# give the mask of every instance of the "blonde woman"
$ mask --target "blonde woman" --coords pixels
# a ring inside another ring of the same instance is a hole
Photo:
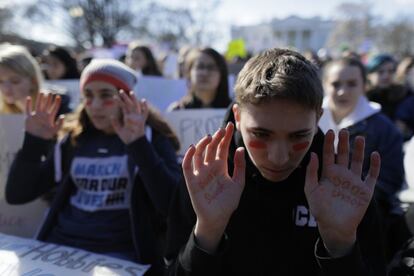
[[[23,113],[25,109],[26,98],[29,96],[34,100],[35,100],[42,86],[43,82],[40,66],[34,58],[25,47],[19,45],[3,44],[0,47],[0,114],[8,114]],[[58,114],[66,113],[70,111],[69,106],[69,98],[65,95],[61,95],[62,99],[62,104],[58,112]]]

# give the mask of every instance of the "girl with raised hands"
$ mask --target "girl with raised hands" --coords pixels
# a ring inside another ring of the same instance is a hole
[[[161,253],[164,230],[164,220],[167,215],[170,198],[174,189],[181,179],[181,172],[176,160],[175,151],[179,148],[178,140],[166,122],[150,108],[145,100],[138,100],[132,91],[136,81],[135,73],[125,65],[115,60],[94,60],[83,71],[80,84],[83,100],[73,117],[65,120],[55,118],[60,102],[60,98],[41,94],[33,108],[29,96],[26,108],[26,129],[23,147],[18,153],[9,173],[6,190],[6,200],[12,204],[21,204],[37,198],[57,185],[58,187],[48,215],[38,235],[39,240],[76,247],[95,252],[152,265],[151,271],[156,275],[160,274]],[[52,150],[59,131],[66,134]]]

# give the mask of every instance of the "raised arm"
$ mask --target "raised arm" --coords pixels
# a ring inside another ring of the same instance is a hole
[[[49,190],[54,184],[53,147],[56,135],[62,124],[63,118],[55,119],[60,103],[60,96],[55,97],[50,94],[39,94],[35,106],[35,110],[32,109],[32,99],[28,97],[26,103],[25,137],[22,149],[18,153],[10,169],[6,185],[5,198],[11,204],[20,204],[28,202],[35,199]]]

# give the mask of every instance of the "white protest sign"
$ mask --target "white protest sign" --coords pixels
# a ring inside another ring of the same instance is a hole
[[[156,107],[161,111],[164,112],[172,102],[177,101],[183,97],[186,93],[187,89],[185,80],[169,79],[164,78],[160,77],[151,77],[147,76],[145,77],[140,77],[134,91],[137,94],[138,98],[143,98],[147,99],[149,103]]]
[[[138,276],[142,275],[149,269],[150,265],[143,265],[103,255],[96,254],[79,249],[48,243],[1,234],[0,235],[0,275],[5,276],[108,276]]]
[[[80,92],[79,79],[71,79],[67,80],[57,80],[53,81],[49,80],[48,81],[44,83],[44,89],[54,91],[66,93],[70,98],[70,107],[71,109],[75,109],[80,102]]]
[[[226,110],[227,109],[189,109],[185,110],[180,110],[169,112],[164,115],[177,134],[181,144],[179,155],[184,155],[186,151],[191,144],[195,144],[204,136],[208,134],[213,134],[218,128],[222,126],[223,120]]]
[[[5,200],[4,192],[8,173],[10,166],[22,144],[24,133],[24,115],[0,115],[0,199],[0,232],[10,234],[26,237],[33,237],[35,233],[38,229],[43,219],[47,205],[43,200],[37,200],[28,204],[18,205],[9,205]],[[26,183],[29,185],[32,183]]]
[[[407,189],[404,190],[400,192],[399,197],[402,202],[410,203],[414,203],[414,173],[412,169],[414,165],[414,138],[411,138],[409,141],[404,144],[404,153],[405,151],[404,158],[405,179],[408,186]]]
[[[138,82],[134,88],[134,90],[138,98],[145,98],[151,104],[163,112],[164,112],[171,103],[180,99],[186,94],[187,89],[185,80],[169,79],[158,77],[144,76],[146,77],[139,77]],[[80,95],[79,80],[60,80],[56,81],[48,81],[44,84],[46,89],[55,90],[65,90],[71,99],[71,108],[74,109],[80,102]]]

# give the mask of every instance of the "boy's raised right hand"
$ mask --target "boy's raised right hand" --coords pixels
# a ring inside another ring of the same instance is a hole
[[[26,113],[25,130],[32,135],[45,139],[51,139],[55,138],[57,133],[62,125],[63,121],[63,116],[61,116],[57,119],[55,119],[61,103],[61,98],[59,95],[55,96],[49,93],[49,94],[40,93],[37,97],[34,111],[32,105],[32,99],[29,95],[26,100]]]
[[[216,250],[223,235],[229,220],[232,214],[238,206],[245,182],[245,169],[244,148],[238,148],[234,157],[234,170],[232,178],[229,176],[227,162],[229,147],[231,141],[234,128],[233,124],[229,123],[225,129],[220,129],[215,133],[213,137],[209,136],[204,137],[196,146],[192,145],[187,151],[184,157],[182,165],[187,186],[193,207],[197,217],[197,220],[194,232],[198,245],[205,250],[212,253]]]

